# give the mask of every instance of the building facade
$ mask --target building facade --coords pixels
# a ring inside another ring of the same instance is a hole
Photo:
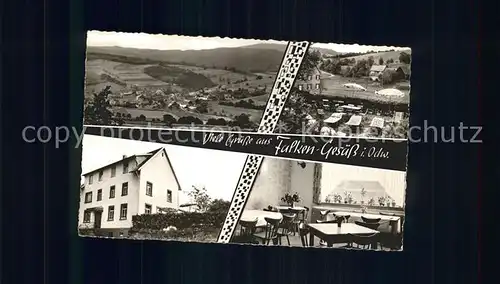
[[[132,216],[136,215],[160,213],[164,208],[179,209],[179,193],[181,188],[165,149],[161,148],[146,154],[123,157],[121,160],[84,174],[85,184],[80,188],[79,229],[98,229],[103,233],[109,236],[123,236],[128,234],[128,230],[132,227]]]
[[[297,80],[296,84],[295,84],[299,90],[303,91],[307,91],[312,94],[321,94],[322,89],[321,78],[321,72],[318,67],[314,67],[316,68],[313,68],[312,73],[305,79],[307,80]]]

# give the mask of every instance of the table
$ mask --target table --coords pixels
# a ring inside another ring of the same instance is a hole
[[[401,218],[397,216],[384,215],[354,212],[349,212],[337,211],[332,213],[339,217],[348,216],[359,218],[363,217],[373,219],[379,219],[383,221],[389,221],[391,227],[391,231],[393,234],[397,234],[400,226],[399,225]]]
[[[300,206],[295,206],[293,207],[282,205],[278,206],[276,206],[277,209],[281,211],[283,210],[283,211],[291,209],[296,210],[305,211],[306,209],[304,207]]]
[[[278,212],[273,212],[261,210],[244,210],[240,219],[241,220],[248,221],[252,221],[256,219],[257,219],[257,223],[256,227],[264,227],[268,224],[267,223],[264,218],[280,219],[284,218],[282,214]]]
[[[310,238],[309,245],[314,247],[314,238],[315,236],[325,241],[328,247],[332,247],[333,243],[347,243],[350,241],[349,234],[354,234],[362,236],[370,236],[374,234],[378,234],[378,231],[374,230],[351,223],[343,223],[339,228],[337,224],[327,223],[314,223],[308,224],[310,231]]]

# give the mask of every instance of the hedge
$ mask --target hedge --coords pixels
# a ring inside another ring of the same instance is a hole
[[[137,231],[145,229],[160,230],[173,226],[178,229],[197,228],[217,228],[222,227],[224,221],[227,213],[227,211],[220,211],[218,212],[207,212],[203,213],[193,212],[178,212],[180,213],[169,212],[157,214],[152,214],[136,215],[132,217],[132,221],[133,225],[132,229]]]

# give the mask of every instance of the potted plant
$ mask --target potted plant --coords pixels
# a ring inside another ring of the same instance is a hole
[[[342,196],[339,194],[334,194],[334,202],[337,203],[342,203]]]
[[[366,194],[366,191],[363,187],[360,193],[361,195],[361,200],[360,202],[363,206],[364,202],[364,198]]]
[[[281,199],[282,202],[284,202],[291,207],[294,207],[294,203],[300,202],[301,200],[299,195],[297,194],[299,193],[294,193],[292,194],[286,193]]]
[[[351,193],[346,191],[345,193],[344,191],[344,203],[347,204],[352,204],[354,200],[353,201],[352,195]]]
[[[375,201],[374,198],[370,198],[368,202],[369,207],[370,206],[374,206],[375,205]]]
[[[379,205],[381,206],[385,206],[386,200],[387,199],[383,196],[380,196],[378,199]]]

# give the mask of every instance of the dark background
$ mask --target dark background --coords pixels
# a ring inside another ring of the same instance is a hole
[[[83,94],[85,30],[98,30],[287,40],[405,46],[412,47],[411,125],[422,125],[424,119],[436,126],[480,125],[479,72],[479,2],[446,0],[435,1],[345,0],[312,1],[300,0],[272,0],[115,1],[80,0],[69,3],[61,1],[18,1],[2,2],[2,71],[2,97],[1,108],[2,138],[1,199],[2,283],[246,283],[455,283],[478,283],[478,193],[482,185],[480,178],[482,170],[480,144],[428,143],[411,144],[409,150],[408,180],[404,253],[354,252],[339,250],[258,247],[210,244],[193,244],[90,239],[78,238],[76,230],[81,150],[68,143],[56,149],[53,144],[24,144],[20,134],[25,125],[56,127],[62,125],[81,127]]]

